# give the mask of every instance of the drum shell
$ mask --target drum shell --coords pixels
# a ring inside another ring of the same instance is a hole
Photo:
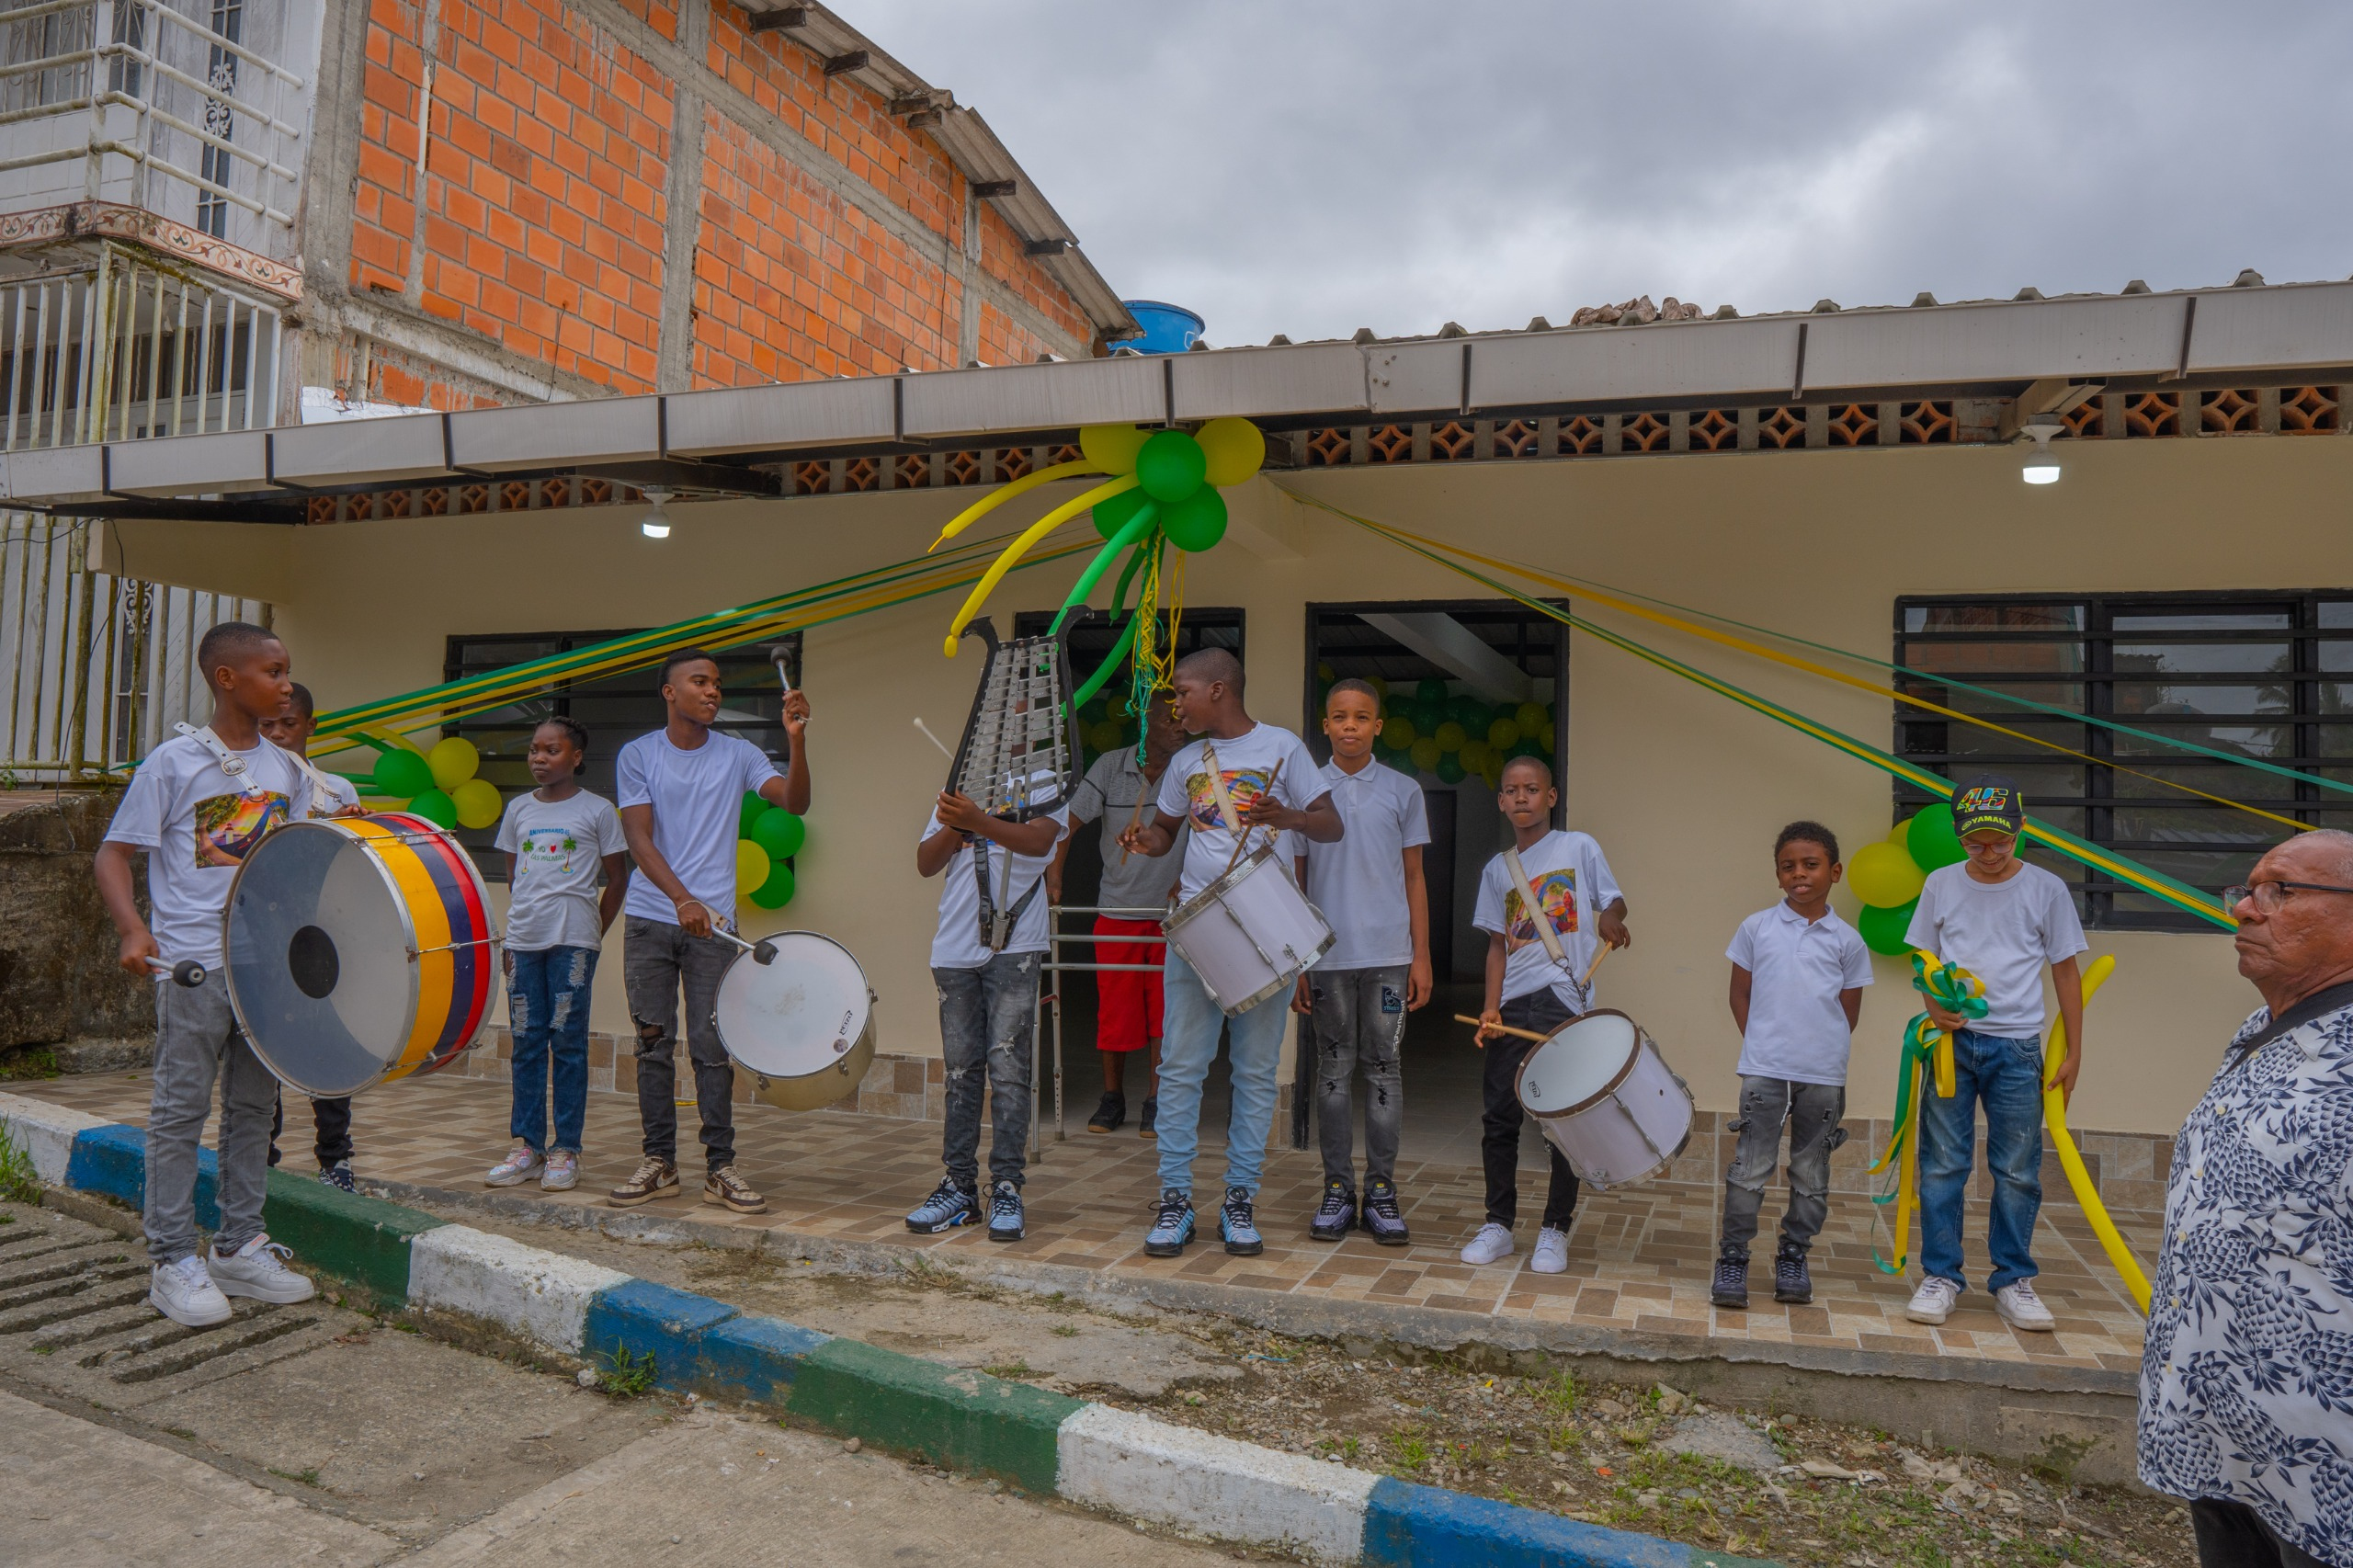
[[[765,938],[778,946],[773,965],[761,967],[752,953],[740,952],[722,978],[712,1020],[733,1065],[749,1079],[752,1098],[790,1110],[817,1110],[854,1094],[872,1063],[878,1035],[873,1007],[875,998],[854,958],[841,945],[813,932],[785,932]],[[842,1030],[809,1029],[800,1015],[847,1006],[851,1013]],[[800,1072],[781,1071],[778,1056],[794,1049],[771,1038],[779,1032],[791,1032],[809,1065]],[[791,981],[802,975],[811,986],[832,981],[831,994],[813,996],[795,994]],[[847,1038],[848,1044],[837,1051],[829,1048]]]
[[[1201,891],[1161,922],[1169,942],[1201,979],[1205,988],[1227,1017],[1234,1016],[1287,989],[1332,947],[1336,934],[1268,847],[1260,848]]]
[[[1665,1169],[1688,1145],[1694,1121],[1694,1107],[1687,1085],[1666,1062],[1654,1040],[1631,1017],[1614,1009],[1597,1009],[1563,1025],[1523,1060],[1514,1085],[1523,1108],[1586,1185],[1601,1191],[1647,1180]],[[1565,1108],[1540,1111],[1529,1104],[1528,1080],[1545,1051],[1579,1049],[1564,1038],[1580,1023],[1601,1016],[1621,1018],[1634,1030],[1631,1050],[1597,1092]]]

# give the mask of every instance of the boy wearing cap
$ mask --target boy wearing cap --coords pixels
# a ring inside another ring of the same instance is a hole
[[[1907,932],[1906,941],[1976,975],[1984,983],[1987,1013],[1972,1021],[1927,1001],[1930,1020],[1952,1040],[1955,1092],[1948,1097],[1930,1093],[1921,1103],[1919,1131],[1923,1281],[1906,1309],[1912,1322],[1945,1323],[1965,1284],[1961,1256],[1962,1205],[1971,1169],[1976,1101],[1984,1101],[1987,1160],[1994,1187],[1989,1228],[1990,1287],[2001,1317],[2018,1330],[2051,1332],[2055,1319],[2034,1292],[2030,1242],[2040,1201],[2042,1034],[2046,1026],[2041,971],[2049,965],[2070,1051],[2056,1081],[2071,1096],[2082,1055],[2082,989],[2076,959],[2087,947],[2068,888],[2059,878],[2015,855],[2025,807],[2013,779],[1984,774],[1963,784],[1951,800],[1955,827],[1969,858],[1929,873]]]

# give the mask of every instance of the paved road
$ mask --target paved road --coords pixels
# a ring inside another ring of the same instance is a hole
[[[800,1568],[1063,1561],[1151,1568],[1192,1568],[1233,1555],[1141,1533],[1115,1522],[1004,1493],[745,1415],[690,1408],[662,1398],[622,1402],[577,1388],[568,1377],[500,1361],[392,1328],[325,1300],[294,1308],[242,1307],[233,1323],[197,1334],[174,1328],[136,1301],[145,1283],[137,1243],[52,1212],[0,1204],[0,1418],[8,1503],[0,1511],[0,1562],[78,1568],[277,1564],[559,1565],[613,1563],[786,1564]]]

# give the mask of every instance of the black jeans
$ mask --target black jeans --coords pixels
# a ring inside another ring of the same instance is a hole
[[[2337,1568],[2278,1538],[2249,1506],[2233,1501],[2200,1498],[2188,1504],[2200,1568]]]
[[[355,1151],[351,1131],[351,1096],[312,1099],[315,1128],[314,1151],[321,1171],[353,1159]],[[275,1167],[280,1161],[278,1140],[283,1129],[283,1092],[281,1088],[273,1112],[267,1164]]]
[[[709,1170],[715,1172],[734,1163],[732,1107],[733,1067],[715,1028],[715,1004],[721,980],[739,949],[717,937],[695,938],[676,924],[630,916],[625,923],[624,984],[636,1032],[636,1078],[645,1154],[676,1164],[677,1135],[674,1060],[680,992],[684,989],[687,1037]]]
[[[1486,1220],[1510,1228],[1516,1221],[1518,1159],[1524,1112],[1515,1086],[1518,1069],[1537,1043],[1506,1035],[1485,1047],[1483,1082],[1483,1098],[1482,1151],[1486,1189]],[[1504,1003],[1499,1012],[1505,1025],[1547,1035],[1574,1016],[1549,987],[1536,994]],[[1563,1231],[1567,1230],[1579,1192],[1578,1179],[1560,1150],[1547,1139],[1551,1175],[1541,1224]]]
[[[1779,1231],[1781,1246],[1805,1252],[1826,1219],[1830,1154],[1845,1142],[1840,1125],[1846,1099],[1844,1087],[1768,1077],[1742,1075],[1739,1117],[1729,1128],[1739,1134],[1734,1159],[1726,1178],[1721,1251],[1745,1259],[1757,1229],[1765,1190],[1776,1172],[1783,1125],[1789,1128],[1788,1177],[1790,1191]]]
[[[977,1145],[984,1087],[992,1117],[990,1182],[1009,1182],[1017,1189],[1023,1185],[1032,1104],[1031,1058],[1042,953],[997,953],[978,969],[933,969],[938,992],[945,1079],[943,1162],[947,1176],[967,1192],[978,1186]]]

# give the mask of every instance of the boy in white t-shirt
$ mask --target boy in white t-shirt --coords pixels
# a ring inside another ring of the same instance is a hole
[[[1474,1267],[1495,1262],[1514,1252],[1518,1155],[1524,1113],[1517,1093],[1518,1072],[1535,1042],[1498,1032],[1497,1024],[1545,1036],[1593,1006],[1583,980],[1603,941],[1614,949],[1628,946],[1627,904],[1597,843],[1586,834],[1548,827],[1558,797],[1550,767],[1539,758],[1519,756],[1504,765],[1497,803],[1511,826],[1522,881],[1500,854],[1483,869],[1472,924],[1490,935],[1480,1041],[1485,1047],[1482,1148],[1485,1179],[1486,1221],[1460,1256]],[[1547,1141],[1550,1172],[1547,1199],[1530,1267],[1540,1273],[1565,1272],[1567,1233],[1580,1185],[1559,1148]]]
[[[1186,733],[1204,735],[1177,752],[1162,776],[1155,820],[1122,832],[1120,842],[1131,852],[1156,858],[1168,854],[1184,828],[1184,858],[1176,896],[1180,906],[1223,875],[1228,866],[1290,832],[1317,843],[1338,842],[1345,830],[1326,786],[1297,734],[1251,720],[1245,707],[1243,665],[1230,651],[1213,646],[1190,653],[1176,665],[1171,701]],[[1247,1256],[1264,1251],[1253,1208],[1277,1101],[1279,1058],[1293,993],[1287,987],[1228,1018],[1197,973],[1172,945],[1165,960],[1165,1030],[1157,1126],[1161,1196],[1143,1245],[1148,1256],[1179,1256],[1196,1233],[1191,1191],[1202,1087],[1223,1030],[1229,1039],[1232,1096],[1220,1233],[1228,1255]]]
[[[986,1233],[993,1242],[1017,1242],[1027,1233],[1022,1197],[1032,1102],[1032,1053],[1041,964],[1049,946],[1047,873],[1057,845],[1071,828],[1067,801],[1025,821],[985,814],[971,799],[952,790],[941,793],[916,849],[917,870],[926,878],[945,873],[929,962],[939,996],[945,1076],[942,1181],[905,1220],[909,1231],[933,1235],[980,1218],[977,1153],[983,1085],[990,1104],[992,1125]],[[1051,791],[1051,774],[1035,780]]]
[[[282,642],[263,628],[233,620],[215,626],[199,641],[196,662],[213,699],[208,725],[160,743],[139,765],[95,858],[94,880],[120,937],[119,962],[127,972],[156,982],[157,1038],[145,1152],[143,1221],[152,1269],[149,1302],[176,1324],[200,1328],[230,1319],[229,1294],[284,1304],[307,1300],[315,1292],[312,1280],[284,1267],[289,1249],[269,1241],[262,1228],[270,1116],[278,1083],[245,1039],[230,1005],[222,963],[222,917],[237,867],[267,833],[285,823],[309,787],[297,764],[261,735],[260,723],[282,711],[290,695],[289,657]],[[218,1078],[222,1107],[217,1188],[220,1225],[210,1251],[199,1255],[195,1206],[199,1145]],[[131,856],[146,852],[152,926],[136,906]],[[204,966],[205,979],[193,987],[165,981],[156,972],[186,960]]]
[[[2082,1054],[2082,989],[2076,956],[2088,949],[2068,888],[2058,876],[2017,858],[2016,845],[2024,822],[2023,800],[2014,780],[1983,774],[1955,791],[1951,810],[1967,860],[1929,873],[1905,937],[1912,945],[1972,972],[1983,982],[1987,1012],[1973,1021],[1927,1001],[1929,1019],[1951,1039],[1956,1087],[1949,1098],[1931,1093],[1921,1101],[1918,1130],[1923,1282],[1906,1308],[1909,1319],[1933,1324],[1946,1321],[1965,1284],[1961,1263],[1961,1227],[1979,1098],[1986,1108],[1986,1163],[1994,1181],[1987,1244],[1993,1267],[1987,1282],[2001,1317],[2018,1330],[2051,1332],[2056,1321],[2033,1290],[2032,1234],[2040,1202],[2042,1033],[2046,1025],[2041,973],[2048,965],[2070,1049],[2057,1081],[2071,1095]]]
[[[1869,950],[1858,934],[1831,910],[1826,898],[1842,873],[1836,835],[1820,824],[1803,820],[1785,826],[1777,836],[1773,863],[1784,898],[1744,921],[1729,947],[1731,1010],[1742,1036],[1737,1150],[1726,1178],[1720,1250],[1711,1282],[1711,1302],[1721,1308],[1745,1309],[1750,1242],[1756,1234],[1765,1188],[1775,1172],[1783,1125],[1789,1126],[1789,1193],[1775,1264],[1775,1301],[1794,1305],[1812,1301],[1807,1253],[1826,1217],[1830,1153],[1844,1142],[1845,1081],[1862,988],[1872,983]]]
[[[1305,892],[1334,928],[1335,943],[1316,966],[1300,977],[1294,1009],[1311,1017],[1317,1087],[1314,1110],[1324,1170],[1324,1197],[1309,1228],[1311,1238],[1336,1242],[1359,1222],[1379,1244],[1405,1245],[1411,1242],[1393,1180],[1403,1109],[1401,1053],[1407,1012],[1426,1006],[1433,991],[1422,851],[1430,839],[1423,793],[1417,782],[1373,759],[1372,746],[1382,727],[1379,694],[1367,681],[1344,677],[1328,690],[1324,728],[1333,751],[1323,776],[1347,831],[1337,843],[1306,845],[1299,861]],[[1352,1079],[1360,1072],[1365,1079],[1366,1168],[1361,1207],[1354,1185]]]

